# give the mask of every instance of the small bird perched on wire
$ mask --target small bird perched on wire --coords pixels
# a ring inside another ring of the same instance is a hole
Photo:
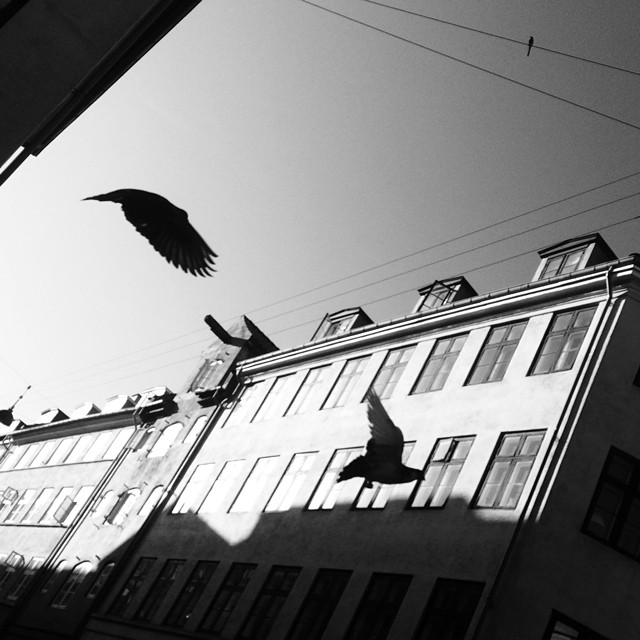
[[[375,391],[371,390],[367,394],[367,413],[371,437],[367,444],[365,455],[356,458],[342,469],[336,481],[341,482],[356,477],[363,477],[365,481],[365,487],[369,488],[373,486],[372,481],[387,484],[400,484],[425,479],[423,470],[408,467],[402,464],[402,458],[404,443],[404,438],[401,430],[394,424]]]
[[[159,195],[139,189],[121,189],[108,193],[84,198],[84,200],[109,201],[120,204],[126,218],[168,262],[181,269],[194,275],[211,276],[216,255],[188,221],[187,213]]]
[[[532,48],[534,44],[534,37],[532,36],[530,36],[528,43],[527,57],[529,56]]]

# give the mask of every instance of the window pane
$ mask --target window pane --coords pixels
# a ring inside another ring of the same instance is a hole
[[[320,509],[324,510],[333,509],[342,489],[342,485],[336,483],[337,478],[341,470],[361,453],[363,449],[359,448],[341,449],[336,451],[330,463],[315,490],[306,509],[313,510]]]
[[[276,511],[285,511],[290,508],[305,480],[309,470],[312,466],[317,454],[315,453],[304,453],[300,454],[295,454],[272,496],[265,507],[265,511],[269,512]]]
[[[346,362],[341,373],[322,408],[330,408],[344,406],[350,398],[352,393],[364,370],[369,357],[357,358]]]
[[[270,484],[273,473],[278,464],[279,456],[271,457],[259,458],[250,473],[242,488],[230,507],[229,512],[247,512],[253,510],[257,501],[262,494],[266,485]]]
[[[137,620],[151,621],[159,610],[169,590],[180,574],[185,564],[185,560],[167,560],[161,572],[154,582],[147,596],[135,616]]]
[[[223,502],[235,485],[244,467],[244,460],[236,460],[226,462],[201,506],[198,510],[199,513],[212,513],[222,508]]]
[[[141,558],[138,562],[127,582],[121,591],[109,610],[109,614],[118,617],[122,616],[126,611],[129,605],[137,594],[143,584],[156,561],[156,558]]]
[[[176,627],[182,627],[187,623],[193,612],[198,601],[219,563],[218,562],[200,561],[197,564],[166,619],[165,624]]]

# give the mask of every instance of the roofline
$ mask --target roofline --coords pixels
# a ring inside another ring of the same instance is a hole
[[[627,257],[596,265],[573,273],[530,282],[513,287],[467,298],[432,309],[414,313],[402,317],[360,327],[348,333],[302,344],[298,346],[244,360],[238,364],[238,374],[246,378],[273,369],[293,365],[309,359],[331,356],[341,352],[354,350],[387,341],[496,314],[537,305],[544,301],[557,300],[590,293],[602,288],[606,291],[608,285],[602,277],[612,271],[612,283],[619,285],[633,276],[640,278],[640,254],[632,254]]]

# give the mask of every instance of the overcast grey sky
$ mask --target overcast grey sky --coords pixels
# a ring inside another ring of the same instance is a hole
[[[86,400],[101,405],[107,397],[164,384],[179,392],[212,336],[201,319],[209,312],[226,325],[245,313],[282,348],[307,341],[325,313],[359,304],[377,321],[409,314],[416,300],[415,290],[437,278],[465,274],[480,294],[530,280],[537,262],[536,248],[598,228],[620,258],[640,249],[640,220],[615,224],[640,214],[640,104],[640,5],[636,0],[539,2],[511,0],[395,0],[393,6],[502,36],[501,40],[360,0],[318,0],[318,4],[376,27],[377,31],[299,0],[204,0],[190,15],[37,158],[31,158],[0,189],[3,230],[0,256],[3,290],[0,402],[10,403],[29,382],[34,385],[16,413],[31,420],[49,405],[68,411]],[[83,197],[127,187],[155,190],[189,212],[192,223],[220,256],[215,278],[196,278],[170,267],[125,220],[118,205],[80,201]],[[549,52],[539,46],[633,71],[629,73]],[[520,215],[587,190],[583,195],[525,215]],[[528,58],[525,43],[532,34],[536,45]],[[636,174],[600,189],[595,187]]]

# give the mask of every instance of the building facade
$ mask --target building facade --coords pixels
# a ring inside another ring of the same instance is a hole
[[[0,466],[4,503],[0,516],[0,548],[4,564],[0,578],[0,636],[4,638],[158,638],[474,640],[621,640],[638,635],[640,611],[632,600],[640,587],[640,444],[636,423],[640,402],[640,297],[640,257],[618,259],[597,233],[547,247],[531,283],[479,296],[464,278],[443,279],[423,288],[411,314],[376,324],[358,307],[326,315],[310,342],[280,351],[245,318],[227,332],[209,318],[208,323],[217,337],[183,391],[176,395],[162,388],[101,410],[33,426],[13,425]],[[340,470],[362,451],[369,435],[364,397],[373,387],[405,438],[404,462],[425,471],[423,482],[365,487],[362,478],[336,483]]]

